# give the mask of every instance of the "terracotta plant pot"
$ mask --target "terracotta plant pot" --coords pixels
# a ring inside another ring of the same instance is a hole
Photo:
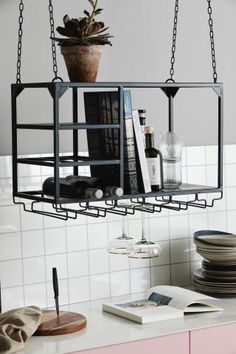
[[[96,80],[98,70],[101,56],[103,49],[103,45],[93,45],[89,46],[81,45],[76,46],[66,47],[61,46],[61,52],[64,57],[65,62],[67,67],[68,74],[71,82],[95,82]]]

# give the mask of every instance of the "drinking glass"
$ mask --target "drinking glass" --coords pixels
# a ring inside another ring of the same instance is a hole
[[[173,189],[177,188],[181,185],[182,181],[182,160],[183,140],[182,136],[176,134],[172,132],[162,132],[160,139],[160,150],[162,154],[163,160],[163,166],[164,188],[167,189]]]
[[[107,249],[108,253],[115,254],[122,254],[126,255],[128,250],[132,244],[133,244],[134,240],[133,238],[127,235],[127,216],[122,216],[122,234],[116,238],[115,238],[108,243]]]
[[[130,246],[127,252],[128,257],[131,258],[142,259],[147,258],[145,259],[159,257],[161,252],[160,246],[156,243],[149,240],[145,237],[145,213],[141,212],[142,232],[141,240],[135,243]]]

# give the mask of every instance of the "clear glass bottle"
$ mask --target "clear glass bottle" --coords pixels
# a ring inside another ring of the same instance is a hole
[[[152,126],[146,126],[145,129],[145,153],[147,161],[150,180],[152,191],[158,191],[162,189],[163,189],[163,164],[162,155],[160,151],[154,147],[154,143],[153,128]]]

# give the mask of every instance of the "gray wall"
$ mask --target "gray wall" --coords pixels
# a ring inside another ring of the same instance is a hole
[[[174,0],[152,0],[146,1],[128,0],[101,0],[101,6],[105,9],[102,18],[110,27],[110,32],[115,36],[112,47],[105,46],[98,81],[164,81],[169,76],[170,44],[172,32]],[[206,1],[194,0],[181,0],[176,63],[176,81],[212,81],[209,40],[207,22]],[[236,2],[232,0],[213,0],[216,38],[217,67],[219,74],[219,80],[225,83],[225,143],[236,143],[234,116],[236,100],[233,87],[235,74],[235,32]],[[52,80],[51,60],[47,6],[48,0],[25,0],[25,12],[22,75],[24,82],[47,81]],[[0,70],[0,110],[1,114],[0,143],[0,155],[11,154],[11,132],[10,85],[15,79],[17,31],[18,0],[0,0],[0,35],[1,39]],[[198,91],[196,95],[192,93],[181,93],[176,100],[176,130],[183,133],[186,145],[216,144],[215,109],[216,98],[212,92]],[[51,102],[47,93],[39,92],[38,96],[28,91],[19,98],[19,110],[21,121],[28,122],[35,121],[42,122],[51,121]],[[144,107],[148,108],[148,122],[154,124],[157,134],[166,127],[166,98],[160,93],[148,91],[133,93],[133,107]],[[28,132],[25,136],[20,135],[21,153],[51,151],[51,136],[46,133],[39,135]],[[79,17],[88,4],[87,0],[54,0],[56,25],[61,24],[63,15],[67,13],[74,17]],[[62,101],[62,120],[70,120],[70,98],[66,96]],[[64,80],[68,80],[63,60],[58,50],[58,61],[60,73]],[[70,135],[66,133],[62,138],[63,150],[70,150]],[[85,140],[83,136],[82,149]]]

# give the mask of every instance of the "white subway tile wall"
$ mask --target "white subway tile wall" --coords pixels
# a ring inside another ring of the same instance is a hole
[[[236,145],[226,145],[225,150],[225,160],[224,171],[225,191],[223,200],[216,202],[215,207],[206,209],[194,208],[184,211],[168,211],[147,215],[147,229],[150,239],[159,243],[162,249],[160,258],[149,260],[130,260],[125,256],[109,255],[106,250],[107,242],[121,234],[122,225],[120,216],[110,215],[106,218],[97,219],[81,216],[76,220],[62,221],[25,212],[20,206],[13,204],[11,194],[11,157],[0,157],[0,276],[2,287],[2,295],[3,309],[32,304],[43,306],[53,306],[54,302],[52,286],[52,267],[57,267],[60,287],[60,304],[65,304],[138,292],[159,284],[190,285],[192,272],[201,265],[201,257],[196,253],[192,237],[193,231],[210,228],[224,230],[232,232],[236,232]],[[216,185],[217,157],[217,150],[216,146],[185,147],[184,152],[183,173],[184,179],[190,183],[198,182],[203,184]],[[50,169],[23,165],[19,172],[22,188],[30,188],[31,183],[35,187],[40,186],[46,177],[51,173]],[[140,213],[128,217],[128,233],[137,240],[141,237],[141,220]],[[82,169],[84,173],[88,174],[88,169]],[[45,211],[47,206],[43,205]]]

